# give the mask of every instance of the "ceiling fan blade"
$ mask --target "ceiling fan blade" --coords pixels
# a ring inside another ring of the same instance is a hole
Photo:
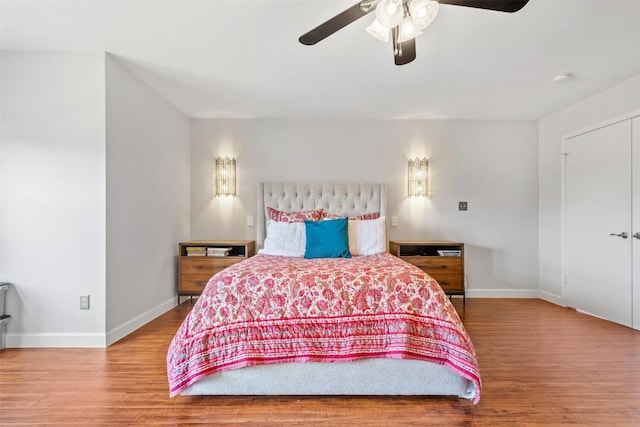
[[[396,66],[405,65],[411,62],[416,59],[416,51],[415,38],[409,40],[401,43],[397,43],[397,28],[391,31],[392,35],[392,46],[394,50],[394,61]]]
[[[483,9],[506,12],[511,13],[516,12],[523,8],[527,4],[529,0],[438,0],[440,4],[445,4],[463,6]]]
[[[332,18],[321,24],[317,27],[299,37],[299,42],[305,45],[313,45],[362,17],[368,14],[376,8],[373,7],[365,8],[365,11],[361,6],[361,2],[358,3],[342,12]]]

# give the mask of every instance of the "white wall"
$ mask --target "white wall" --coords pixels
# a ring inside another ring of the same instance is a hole
[[[540,120],[539,125],[539,260],[540,297],[561,304],[565,301],[562,292],[562,140],[567,134],[583,129],[588,126],[608,120],[636,110],[640,108],[640,75],[575,104]]]
[[[176,243],[189,238],[190,218],[189,161],[190,121],[120,66],[112,57],[103,53],[48,53],[3,51],[1,55],[0,224],[0,280],[14,283],[7,296],[7,313],[12,316],[7,328],[6,343],[8,347],[104,347],[174,306],[176,299]],[[79,310],[79,295],[91,295],[91,310]]]
[[[0,181],[2,188],[0,195],[0,280],[16,284],[7,295],[7,313],[12,316],[7,328],[6,344],[10,347],[51,346],[103,346],[105,342],[105,126],[104,54],[96,53],[30,53],[1,51],[1,88]],[[79,311],[79,295],[91,295],[91,310]]]
[[[106,265],[107,283],[106,287],[107,309],[106,314],[107,344],[114,342],[176,305],[177,260],[177,242],[189,239],[190,221],[189,155],[190,135],[190,124],[185,115],[173,107],[127,70],[110,55],[106,56],[106,124],[107,140],[106,153],[107,215],[106,220],[107,240]]]
[[[389,238],[458,240],[466,243],[466,272],[469,278],[471,296],[537,296],[538,275],[537,123],[532,121],[456,121],[420,120],[413,121],[287,120],[251,120],[193,119],[192,124],[191,182],[192,239],[256,239],[256,227],[246,227],[246,215],[257,217],[257,183],[263,181],[291,181],[356,180],[385,182],[389,188],[388,213],[399,217],[399,227],[389,229]],[[406,173],[408,157],[425,156],[431,160],[431,198],[427,200],[407,199],[406,194]],[[217,155],[237,157],[238,198],[213,198],[213,161]],[[469,212],[457,212],[457,201],[469,201]]]

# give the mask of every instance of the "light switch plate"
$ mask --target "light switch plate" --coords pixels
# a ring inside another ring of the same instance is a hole
[[[391,226],[393,227],[397,227],[399,222],[398,217],[396,216],[392,216],[391,219]]]
[[[80,296],[80,309],[83,310],[89,310],[90,308],[90,296],[88,295],[83,295],[85,296]]]
[[[252,216],[247,216],[247,226],[251,226],[250,227],[254,225],[254,217]]]

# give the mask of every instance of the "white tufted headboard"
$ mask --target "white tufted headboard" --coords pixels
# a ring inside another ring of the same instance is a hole
[[[271,207],[283,211],[295,212],[322,208],[327,212],[341,216],[358,215],[366,213],[380,212],[381,216],[386,216],[386,192],[384,183],[343,182],[333,183],[260,183],[258,191],[258,201],[257,242],[258,246],[262,247],[266,233],[266,207]]]

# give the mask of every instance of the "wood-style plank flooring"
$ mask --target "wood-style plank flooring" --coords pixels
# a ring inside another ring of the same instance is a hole
[[[191,306],[188,301],[106,349],[6,349],[0,352],[0,425],[81,425],[85,426],[120,425],[248,425],[357,426],[427,425],[444,426],[592,425],[597,426],[640,426],[640,332],[535,299],[467,299],[466,308],[456,299],[455,304],[475,345],[484,382],[481,403],[475,406],[455,398],[423,397],[184,397],[168,398],[165,358],[170,339]]]

